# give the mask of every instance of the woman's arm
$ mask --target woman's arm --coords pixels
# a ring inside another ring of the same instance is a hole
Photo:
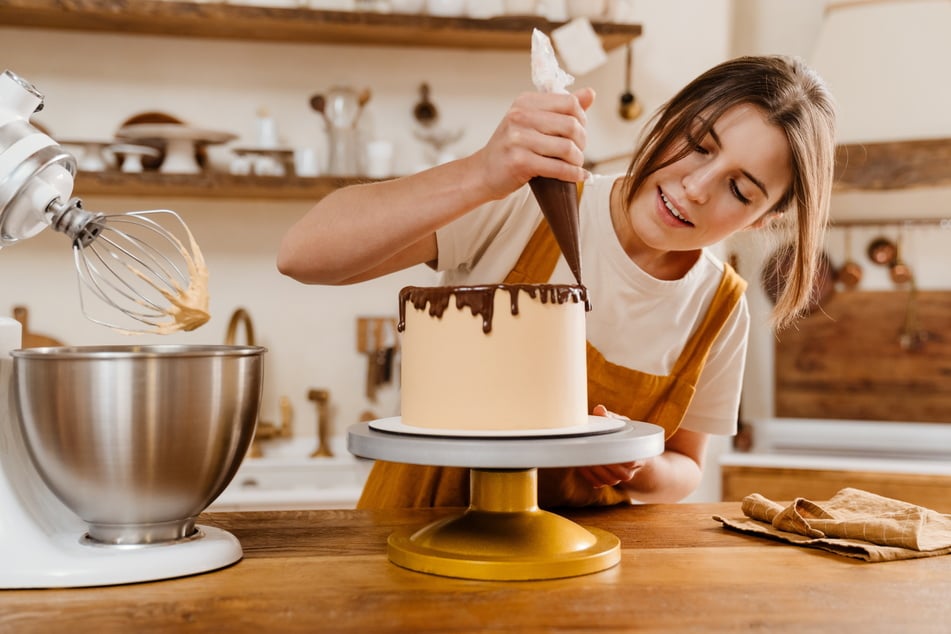
[[[536,175],[571,181],[584,179],[585,111],[594,100],[594,91],[585,88],[572,95],[525,93],[516,99],[486,145],[467,157],[403,178],[340,189],[325,197],[286,233],[278,251],[278,270],[304,283],[327,284],[346,284],[368,279],[436,259],[435,231],[481,204],[506,197]]]
[[[665,442],[665,451],[660,455],[645,461],[643,465],[633,473],[631,479],[620,484],[635,500],[648,503],[663,503],[678,502],[693,492],[700,484],[703,468],[703,458],[708,440],[708,434],[679,429]]]
[[[680,501],[696,489],[702,477],[703,460],[708,440],[708,434],[679,429],[665,442],[665,450],[661,455],[643,460],[611,465],[599,465],[579,468],[578,472],[595,487],[618,486],[628,492],[633,500],[649,503],[667,503]],[[599,404],[593,411],[594,415],[616,417]]]

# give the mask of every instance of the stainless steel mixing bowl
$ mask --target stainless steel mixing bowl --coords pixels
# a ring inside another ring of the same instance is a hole
[[[196,534],[195,518],[225,489],[237,470],[253,437],[262,389],[264,348],[253,346],[159,345],[37,348],[13,350],[15,404],[33,462],[51,491],[88,524],[88,539],[109,544],[147,544],[186,538]]]

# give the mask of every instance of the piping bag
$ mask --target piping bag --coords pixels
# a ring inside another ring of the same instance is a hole
[[[578,188],[577,184],[547,177],[534,177],[528,182],[540,207],[552,230],[558,244],[578,285],[582,285],[581,269]],[[531,52],[531,63],[532,81],[536,89],[542,92],[568,94],[567,88],[575,79],[559,67],[555,53],[549,37],[535,28],[532,35]]]

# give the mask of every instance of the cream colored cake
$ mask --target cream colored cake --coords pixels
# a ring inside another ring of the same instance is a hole
[[[401,370],[401,420],[404,425],[435,429],[460,430],[527,430],[582,426],[587,424],[585,318],[587,299],[584,287],[571,285],[494,285],[466,287],[407,287],[400,292],[400,329],[402,333]]]

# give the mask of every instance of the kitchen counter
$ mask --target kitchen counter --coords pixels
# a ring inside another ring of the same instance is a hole
[[[946,632],[951,619],[951,557],[943,557],[870,564],[815,550],[788,545],[725,530],[712,515],[739,515],[739,503],[625,506],[566,512],[576,522],[609,530],[621,539],[622,561],[617,567],[587,576],[541,581],[491,582],[444,578],[405,570],[388,562],[385,539],[396,527],[424,525],[448,513],[444,510],[368,512],[348,510],[206,513],[199,522],[231,531],[243,543],[244,559],[229,568],[191,577],[131,585],[81,589],[0,591],[0,632],[208,632],[432,632],[639,631],[896,632]]]

